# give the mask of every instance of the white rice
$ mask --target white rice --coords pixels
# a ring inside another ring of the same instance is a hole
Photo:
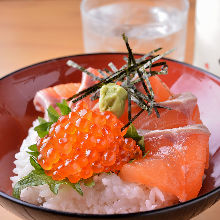
[[[120,177],[115,174],[107,175],[109,174],[102,174],[94,177],[95,186],[90,188],[83,185],[81,186],[84,193],[83,197],[80,195],[68,185],[62,185],[59,190],[59,194],[55,195],[49,189],[48,185],[37,186],[24,189],[21,193],[21,199],[24,201],[48,208],[53,209],[71,212],[82,213],[104,214],[125,213],[144,211],[155,209],[171,205],[177,202],[176,197],[161,192],[157,187],[150,189],[143,185],[125,182]],[[16,168],[13,170],[16,176],[10,178],[13,182],[12,186],[22,178],[28,174],[33,168],[29,161],[29,156],[26,152],[31,144],[35,144],[38,139],[37,133],[32,129],[39,123],[34,120],[33,127],[29,129],[29,133],[27,137],[23,142],[19,152],[15,156],[16,160],[15,161]]]

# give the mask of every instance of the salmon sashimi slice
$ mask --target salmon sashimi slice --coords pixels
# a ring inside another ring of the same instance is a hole
[[[124,165],[119,174],[122,179],[129,182],[133,182],[141,184],[144,184],[150,188],[156,187],[165,192],[177,196],[181,202],[195,198],[198,194],[202,185],[202,180],[207,162],[207,156],[209,153],[209,138],[210,134],[207,128],[203,125],[191,125],[184,127],[171,129],[150,131],[144,134],[146,150],[149,151],[148,155],[143,159],[129,163]]]
[[[154,76],[149,77],[149,81],[151,85],[152,89],[154,93],[154,98],[156,102],[162,102],[167,100],[171,98],[172,98],[172,94],[170,90],[166,84],[156,75]],[[138,90],[144,94],[146,94],[146,93],[143,86],[141,82],[137,83],[135,85]]]
[[[62,101],[62,99],[68,99],[78,91],[81,84],[79,83],[68,83],[66,84],[62,84],[51,87],[46,88],[41,90],[37,92],[34,98],[34,105],[37,111],[45,112],[45,111],[50,105],[55,106],[56,104],[57,103]]]
[[[173,95],[167,85],[157,76],[153,76],[148,78],[151,85],[152,89],[154,93],[154,100],[157,102],[163,102],[173,98]],[[121,116],[120,120],[126,124],[128,123],[128,103],[126,103],[124,114]],[[132,117],[134,117],[141,109],[136,103],[132,102],[131,110],[132,114]],[[146,95],[147,95],[145,90],[141,82],[135,84],[136,89],[142,93]],[[147,117],[147,113],[142,113],[142,116],[140,117],[139,115],[139,119],[142,118],[144,115],[145,120],[149,119],[145,117]]]
[[[152,130],[176,128],[194,124],[202,124],[200,117],[199,109],[197,103],[197,99],[193,94],[186,92],[188,93],[184,93],[174,96],[173,98],[160,103],[161,105],[172,108],[170,109],[172,110],[163,108],[158,109],[160,115],[159,119],[154,111],[150,115],[146,112],[144,112],[133,122],[134,126],[138,129]],[[141,109],[137,105],[133,104],[132,107],[132,116],[136,115]],[[128,120],[125,115],[121,120],[126,124]]]

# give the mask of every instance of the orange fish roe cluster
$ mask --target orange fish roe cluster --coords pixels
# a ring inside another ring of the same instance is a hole
[[[84,103],[82,102],[68,115],[60,117],[58,121],[52,125],[47,136],[39,140],[37,144],[40,154],[38,158],[39,163],[45,171],[47,175],[51,176],[55,180],[61,180],[67,178],[73,183],[77,182],[81,179],[86,179],[98,173],[105,172],[116,172],[120,170],[124,164],[128,163],[132,158],[141,158],[142,152],[133,139],[129,138],[124,138],[125,131],[121,132],[121,128],[125,125],[114,115],[110,112],[105,112],[103,113],[92,111],[86,107]]]

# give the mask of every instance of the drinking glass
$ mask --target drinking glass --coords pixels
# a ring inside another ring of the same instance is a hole
[[[189,5],[188,0],[82,0],[81,5],[81,11],[85,52],[89,53],[94,52],[123,52],[127,50],[121,36],[124,32],[128,37],[131,47],[135,53],[146,53],[157,48],[162,47],[163,51],[175,48],[175,51],[168,56],[168,57],[180,60],[184,60],[185,52],[187,18]]]
[[[196,6],[196,21],[195,28],[196,26],[195,37],[194,60],[193,64],[209,71],[219,76],[220,76],[220,42],[219,44],[220,38],[220,27],[219,23],[220,19],[220,1],[218,0],[206,1],[208,0],[198,0]]]

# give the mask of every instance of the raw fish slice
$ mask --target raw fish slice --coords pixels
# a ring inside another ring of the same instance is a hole
[[[154,93],[154,98],[156,102],[163,102],[167,100],[172,99],[173,95],[170,91],[166,84],[157,76],[151,76],[153,77],[149,77],[149,79],[152,89]],[[126,102],[126,104],[124,113],[121,117],[120,120],[127,124],[128,120],[128,106]],[[136,103],[132,102],[132,116],[134,117],[141,109],[142,108],[138,107]],[[144,94],[146,94],[141,82],[135,84],[137,90]],[[139,116],[137,120],[139,119],[140,121],[144,118],[145,121],[148,114],[145,112],[146,113],[142,113],[141,116]],[[140,122],[143,123],[143,122],[144,121]]]
[[[83,72],[82,71],[82,75],[81,84],[78,91],[76,92],[80,92],[90,87],[99,82],[99,81],[94,80],[92,77],[87,74]],[[88,107],[94,110],[97,109],[99,109],[98,103],[98,99],[93,101],[89,98],[92,96],[88,96],[84,98],[83,101],[86,102]],[[99,73],[97,69],[90,67],[86,70],[101,78],[103,78],[103,76]],[[70,104],[70,107],[73,108],[75,107],[75,104]]]
[[[170,107],[172,110],[162,108],[158,108],[159,114],[160,114],[160,118],[157,117],[155,111],[152,111],[152,114],[149,116],[147,112],[143,112],[133,123],[137,129],[155,130],[160,129],[168,129],[186,126],[186,125],[191,124],[201,124],[199,109],[198,109],[196,97],[190,93],[185,93],[177,95],[172,95],[168,87],[162,81],[158,76],[154,76],[149,78],[155,97],[155,101],[159,102],[162,106]],[[137,104],[133,103],[131,109],[133,118],[141,109]],[[128,120],[128,116],[127,105],[124,113],[120,119],[127,125]],[[140,82],[135,87],[144,94],[145,92]]]
[[[170,109],[172,110],[162,108],[158,109],[160,116],[160,118],[157,117],[155,112],[153,111],[151,115],[150,114],[149,116],[147,112],[143,112],[133,123],[137,129],[155,130],[160,129],[168,129],[181,127],[192,124],[202,124],[198,107],[196,97],[190,93],[184,93],[179,95],[174,96],[174,98],[160,103],[161,105],[172,108]],[[132,111],[133,115],[137,114],[140,110],[140,109],[136,104],[132,104]],[[127,123],[127,118],[123,116],[124,118],[120,119],[125,123]]]
[[[87,74],[83,72],[82,71],[82,75],[81,84],[78,91],[79,92],[90,87],[99,82],[99,81],[94,80],[92,77]],[[99,78],[103,78],[103,76],[99,73],[97,69],[90,67],[86,69],[88,70],[86,71],[88,71],[92,73],[96,76],[101,77]]]
[[[43,89],[37,92],[34,98],[34,104],[37,111],[45,112],[45,111],[50,105],[55,106],[57,105],[55,104],[62,101],[62,99],[66,99],[70,97],[77,92],[80,86],[80,83],[68,83],[66,84],[61,84],[53,87],[49,87],[45,89]]]
[[[202,185],[202,180],[209,152],[209,148],[208,147],[210,134],[207,128],[203,125],[191,125],[186,127],[162,130],[157,130],[148,132],[144,135],[146,150],[149,152],[145,159],[140,160],[124,165],[120,172],[120,177],[126,181],[144,184],[151,188],[156,187],[165,192],[170,193],[178,197],[181,202],[183,202],[195,198],[198,194]]]
[[[154,98],[156,102],[162,102],[172,98],[172,92],[171,94],[170,90],[166,84],[156,75],[156,76],[149,77],[149,79],[152,89],[154,93]],[[146,93],[143,87],[141,82],[140,82],[136,84],[135,83],[136,88],[141,92],[145,94],[147,94]]]

